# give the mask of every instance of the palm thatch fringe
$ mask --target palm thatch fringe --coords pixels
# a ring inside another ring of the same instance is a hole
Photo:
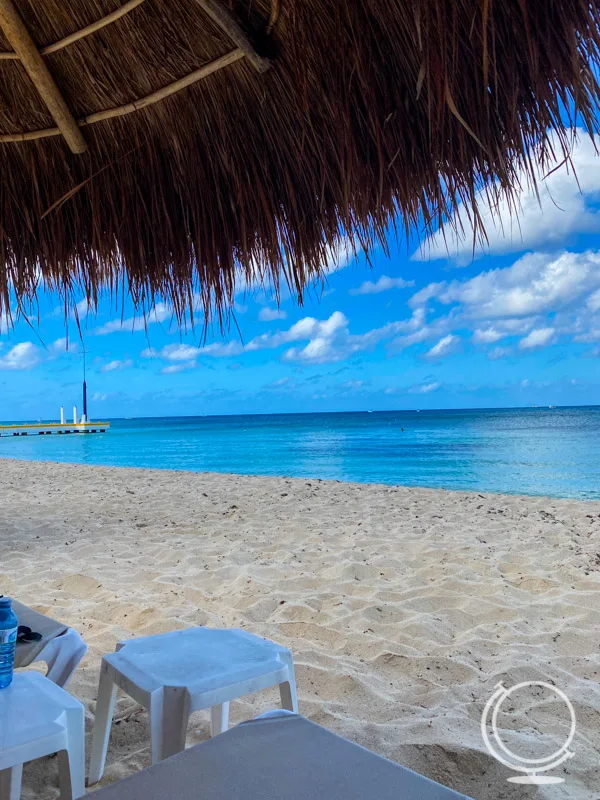
[[[207,14],[207,0],[146,0],[135,7],[120,0],[12,0],[31,37],[73,118],[83,127],[88,150],[80,156],[72,154],[19,60],[0,59],[0,310],[33,299],[42,286],[55,288],[68,302],[82,291],[94,304],[100,292],[129,292],[142,313],[159,297],[170,301],[179,320],[200,310],[222,321],[240,284],[287,283],[300,300],[305,286],[323,276],[328,257],[346,238],[368,249],[385,242],[390,224],[428,231],[448,217],[459,201],[472,202],[482,187],[493,203],[501,197],[513,198],[518,174],[534,180],[534,163],[567,156],[574,119],[591,132],[598,130],[600,27],[600,0],[363,0],[209,0],[215,14]],[[190,77],[241,50],[245,56],[193,83]],[[28,141],[23,132],[48,132],[46,137]],[[117,116],[106,111],[132,108],[138,112]],[[476,236],[484,235],[475,205]],[[0,51],[13,49],[0,34]],[[46,50],[68,40],[68,48]]]

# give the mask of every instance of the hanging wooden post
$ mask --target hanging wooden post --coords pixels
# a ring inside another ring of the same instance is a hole
[[[196,0],[201,7],[206,13],[230,38],[244,54],[258,72],[265,72],[270,66],[270,62],[258,54],[251,43],[248,37],[232,14],[221,4],[220,0]]]
[[[0,0],[0,26],[13,49],[16,53],[44,102],[73,153],[81,153],[87,150],[87,145],[76,122],[27,29],[11,0]]]

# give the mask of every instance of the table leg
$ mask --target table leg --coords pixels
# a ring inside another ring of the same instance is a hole
[[[213,737],[228,730],[229,722],[229,702],[225,702],[211,708],[211,737]]]
[[[162,717],[162,737],[161,758],[164,759],[183,751],[185,747],[187,730],[190,713],[190,700],[188,692],[184,687],[165,687],[163,691]],[[155,725],[151,720],[151,726]]]
[[[85,756],[84,749],[85,745],[84,732],[85,722],[84,711],[81,707],[66,710],[66,717],[67,749],[58,752],[60,794],[61,800],[75,800],[84,796],[85,792]]]
[[[114,683],[112,673],[103,667],[101,672],[92,741],[91,755],[88,780],[88,785],[92,785],[100,780],[104,771],[106,757],[112,721],[117,696],[118,686]]]
[[[298,713],[298,704],[294,668],[291,653],[287,664],[288,680],[283,682],[279,685],[282,708]]]

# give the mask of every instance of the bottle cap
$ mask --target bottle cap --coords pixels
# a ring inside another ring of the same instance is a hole
[[[10,607],[12,603],[12,602],[11,598],[6,596],[0,595],[0,608],[5,607]]]

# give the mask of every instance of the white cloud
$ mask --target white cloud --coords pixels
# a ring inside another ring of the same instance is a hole
[[[159,353],[152,351],[151,355],[158,355],[163,358],[172,361],[178,362],[194,360],[198,355],[199,351],[198,347],[182,344],[174,344],[163,347]],[[149,351],[143,351],[142,355],[143,355]]]
[[[501,332],[492,327],[484,329],[476,329],[473,334],[472,339],[475,343],[484,344],[489,344],[494,343],[506,336],[506,332]]]
[[[268,307],[262,307],[258,315],[258,320],[267,322],[270,321],[286,319],[287,314],[284,310],[275,308],[275,309]]]
[[[301,361],[315,363],[329,363],[341,360],[346,357],[346,352],[336,348],[335,343],[329,338],[319,336],[310,340],[304,348],[291,348],[283,354],[284,360],[293,361]]]
[[[405,347],[469,328],[473,329],[472,340],[475,344],[494,344],[508,337],[525,336],[534,329],[554,327],[557,335],[569,336],[575,341],[585,342],[600,341],[600,251],[587,251],[582,253],[564,252],[553,254],[536,253],[527,254],[508,267],[484,271],[470,279],[431,283],[415,294],[408,304],[422,313],[422,324],[407,336],[398,338],[397,347]],[[425,315],[430,313],[435,304],[450,307],[447,313],[425,323]]]
[[[353,244],[349,237],[344,237],[333,249],[328,247],[324,267],[325,274],[330,274],[346,267],[350,262],[354,260],[355,256],[362,249],[357,244]]]
[[[586,304],[589,310],[593,313],[600,311],[600,289],[598,289],[589,296]]]
[[[160,371],[161,374],[174,374],[189,370],[197,367],[196,361],[188,361],[181,363],[170,364],[162,368]]]
[[[431,382],[411,387],[409,390],[411,393],[426,394],[436,391],[440,388],[440,382]]]
[[[499,346],[494,348],[488,352],[488,357],[492,360],[498,360],[510,354],[511,351],[510,348],[502,347]]]
[[[438,359],[443,358],[457,351],[457,349],[461,339],[457,336],[452,334],[448,334],[441,339],[427,352],[426,357],[430,359]]]
[[[580,139],[574,144],[571,154],[572,166],[567,162],[554,171],[557,162],[537,166],[535,170],[538,181],[539,199],[529,184],[527,174],[522,170],[514,184],[521,185],[514,208],[504,196],[496,205],[488,203],[483,192],[477,195],[477,204],[489,241],[485,244],[477,243],[473,252],[473,217],[468,208],[461,206],[455,216],[456,227],[462,232],[457,235],[450,224],[435,233],[412,257],[417,260],[455,258],[461,264],[488,253],[496,254],[535,249],[546,250],[559,249],[572,235],[600,232],[600,213],[591,205],[600,191],[600,160],[589,137],[583,131],[579,131]],[[558,139],[554,137],[554,151],[562,162],[561,148]]]
[[[380,342],[401,334],[417,331],[424,318],[423,309],[416,309],[410,319],[393,322],[361,334],[350,334],[348,319],[339,311],[333,312],[329,318],[322,320],[311,317],[302,318],[286,330],[279,330],[262,334],[254,338],[244,345],[241,341],[216,342],[200,347],[184,344],[167,345],[158,351],[151,347],[141,352],[142,357],[157,357],[171,362],[192,361],[200,357],[228,357],[305,342],[305,346],[292,346],[282,354],[282,360],[312,363],[332,363],[343,360],[355,353],[371,349]]]
[[[460,303],[468,308],[471,318],[492,319],[506,317],[522,317],[557,311],[579,300],[600,285],[600,252],[587,251],[583,253],[564,252],[552,256],[542,253],[526,254],[510,267],[483,272],[468,281],[454,281],[444,284],[436,284],[436,295],[442,304]]]
[[[582,343],[591,343],[595,342],[600,341],[600,319],[595,324],[586,331],[578,334],[574,336],[574,341]]]
[[[553,340],[555,333],[555,329],[551,327],[534,329],[524,338],[519,341],[519,349],[534,349],[546,346]]]
[[[105,393],[94,392],[92,395],[91,400],[93,402],[103,402],[107,400],[109,396],[109,395]]]
[[[286,376],[276,380],[269,384],[267,388],[281,388],[289,383],[290,378]]]
[[[35,345],[31,342],[24,342],[14,345],[0,360],[0,370],[28,370],[33,368],[41,362],[42,358],[40,348]]]
[[[90,314],[93,309],[92,306],[87,298],[85,298],[76,303],[73,312],[73,316],[77,319],[82,320]]]
[[[376,282],[366,281],[358,288],[350,290],[350,294],[358,295],[377,294],[395,288],[404,288],[414,286],[414,281],[408,281],[401,278],[393,278],[383,275]]]
[[[205,355],[215,357],[227,357],[239,355],[244,352],[244,346],[241,341],[232,340],[226,343],[220,342],[216,342],[202,347],[195,350],[196,355]],[[186,351],[183,344],[180,351],[174,350],[170,358],[181,358]],[[163,354],[166,347],[160,352]]]
[[[414,294],[409,301],[409,305],[413,308],[425,307],[431,299],[436,298],[447,285],[447,282],[434,282],[427,285]]]
[[[131,359],[126,359],[124,360],[113,360],[102,366],[100,371],[104,373],[115,371],[120,371],[128,368],[134,365]]]
[[[79,352],[80,346],[78,340],[68,339],[65,336],[57,339],[48,346],[48,352],[50,357],[57,357],[66,353],[71,355]]]
[[[156,323],[161,323],[173,318],[173,309],[168,305],[162,302],[156,304],[148,313],[146,317],[140,316],[133,317],[126,319],[115,319],[106,323],[93,331],[94,335],[105,335],[116,332],[134,332],[146,330],[147,326]]]

